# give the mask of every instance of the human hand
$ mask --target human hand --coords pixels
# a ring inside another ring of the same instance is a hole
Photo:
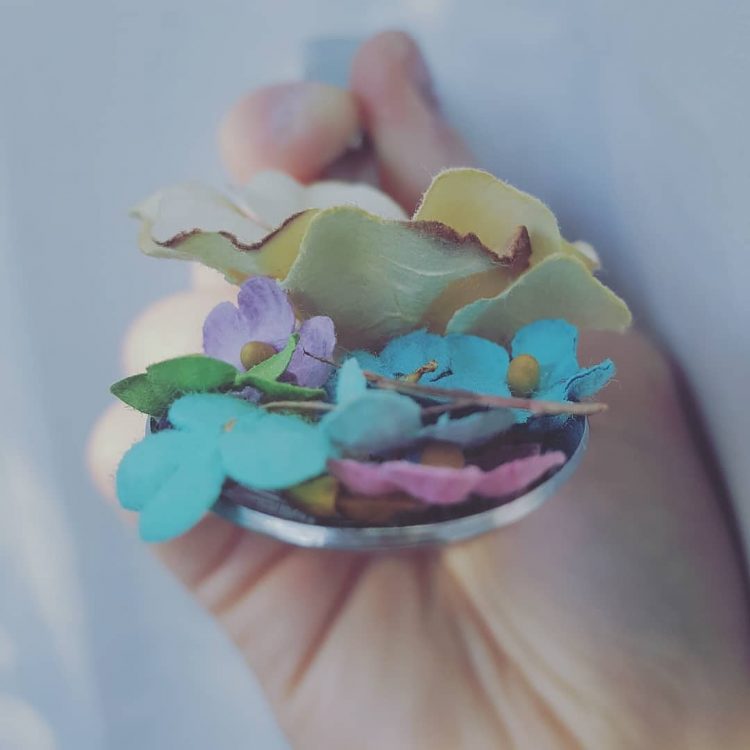
[[[153,549],[228,632],[261,682],[292,745],[303,750],[505,748],[540,750],[586,747],[597,750],[746,747],[750,724],[750,639],[740,560],[722,509],[688,429],[671,371],[662,354],[638,335],[591,334],[580,342],[584,361],[611,357],[618,363],[618,381],[605,392],[611,411],[594,419],[592,445],[578,473],[554,499],[523,521],[470,542],[427,552],[372,555],[298,549],[249,533],[211,514],[187,535]],[[407,36],[387,32],[365,43],[354,62],[351,93],[311,84],[276,87],[247,96],[228,116],[221,131],[221,149],[232,175],[241,182],[260,168],[279,168],[307,181],[318,177],[364,126],[370,136],[383,187],[410,209],[433,174],[444,166],[469,164],[467,149],[436,112],[421,55]],[[219,300],[233,298],[237,289],[198,269],[192,289],[156,303],[135,321],[125,345],[125,368],[131,373],[167,356],[199,350],[202,319]],[[123,451],[143,434],[143,416],[116,404],[105,413],[92,435],[90,461],[97,483],[112,497],[115,466]]]

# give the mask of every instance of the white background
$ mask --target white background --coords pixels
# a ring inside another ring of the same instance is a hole
[[[185,284],[187,268],[141,257],[135,247],[135,228],[125,215],[129,206],[160,185],[192,177],[221,185],[214,130],[222,112],[244,89],[300,76],[307,43],[320,37],[359,37],[392,25],[410,30],[425,47],[446,110],[467,136],[488,169],[543,198],[556,212],[567,237],[592,240],[606,262],[608,280],[634,303],[641,325],[654,329],[680,362],[705,419],[734,499],[750,529],[750,468],[745,441],[750,413],[745,398],[750,377],[750,159],[748,147],[750,6],[738,0],[525,2],[501,0],[380,0],[376,2],[174,2],[0,2],[0,472],[0,748],[27,750],[280,748],[284,746],[253,682],[223,637],[119,525],[95,495],[84,473],[82,453],[89,425],[109,400],[107,385],[119,376],[118,345],[129,319],[143,305]]]

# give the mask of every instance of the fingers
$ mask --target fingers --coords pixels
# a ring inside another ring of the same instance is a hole
[[[413,39],[403,32],[388,31],[374,36],[362,45],[354,59],[350,84],[359,104],[362,122],[370,137],[376,153],[382,187],[409,210],[413,209],[433,176],[444,167],[471,165],[473,159],[466,145],[439,113],[430,78],[423,56]]]
[[[246,95],[232,108],[222,122],[219,133],[219,143],[222,159],[229,173],[237,182],[244,183],[256,172],[265,169],[279,169],[302,181],[312,181],[331,163],[344,153],[359,136],[360,129],[355,99],[349,92],[322,83],[300,82],[267,87]]]

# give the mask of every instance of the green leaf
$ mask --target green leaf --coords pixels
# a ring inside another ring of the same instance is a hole
[[[321,398],[325,396],[325,391],[322,389],[317,389],[301,387],[290,383],[282,382],[256,377],[249,371],[243,374],[242,386],[251,386],[259,390],[266,396],[275,400],[308,400]]]
[[[235,385],[242,386],[251,384],[244,379],[248,375],[266,380],[276,381],[286,370],[290,362],[299,340],[299,334],[293,334],[290,338],[283,350],[256,365],[246,372],[237,374],[235,378]]]
[[[163,415],[177,394],[176,390],[169,386],[152,382],[144,372],[118,381],[110,387],[111,393],[128,405],[143,413],[153,416],[158,417]]]
[[[169,387],[184,392],[204,392],[216,390],[233,385],[237,374],[236,368],[226,362],[201,355],[187,355],[151,365],[146,369],[149,382]]]

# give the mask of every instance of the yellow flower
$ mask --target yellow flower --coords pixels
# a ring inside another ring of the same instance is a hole
[[[346,347],[377,348],[392,337],[426,326],[437,332],[470,333],[505,343],[520,327],[542,318],[563,318],[582,328],[624,330],[632,320],[626,304],[593,275],[599,264],[592,250],[563,240],[554,215],[541,201],[477,169],[452,169],[436,176],[410,221],[386,195],[364,185],[323,182],[304,187],[278,172],[262,175],[244,189],[237,204],[207,189],[196,187],[173,188],[150,198],[134,212],[143,221],[139,244],[147,254],[203,261],[238,284],[253,273],[278,277],[303,315],[327,315],[335,321],[339,342]]]

